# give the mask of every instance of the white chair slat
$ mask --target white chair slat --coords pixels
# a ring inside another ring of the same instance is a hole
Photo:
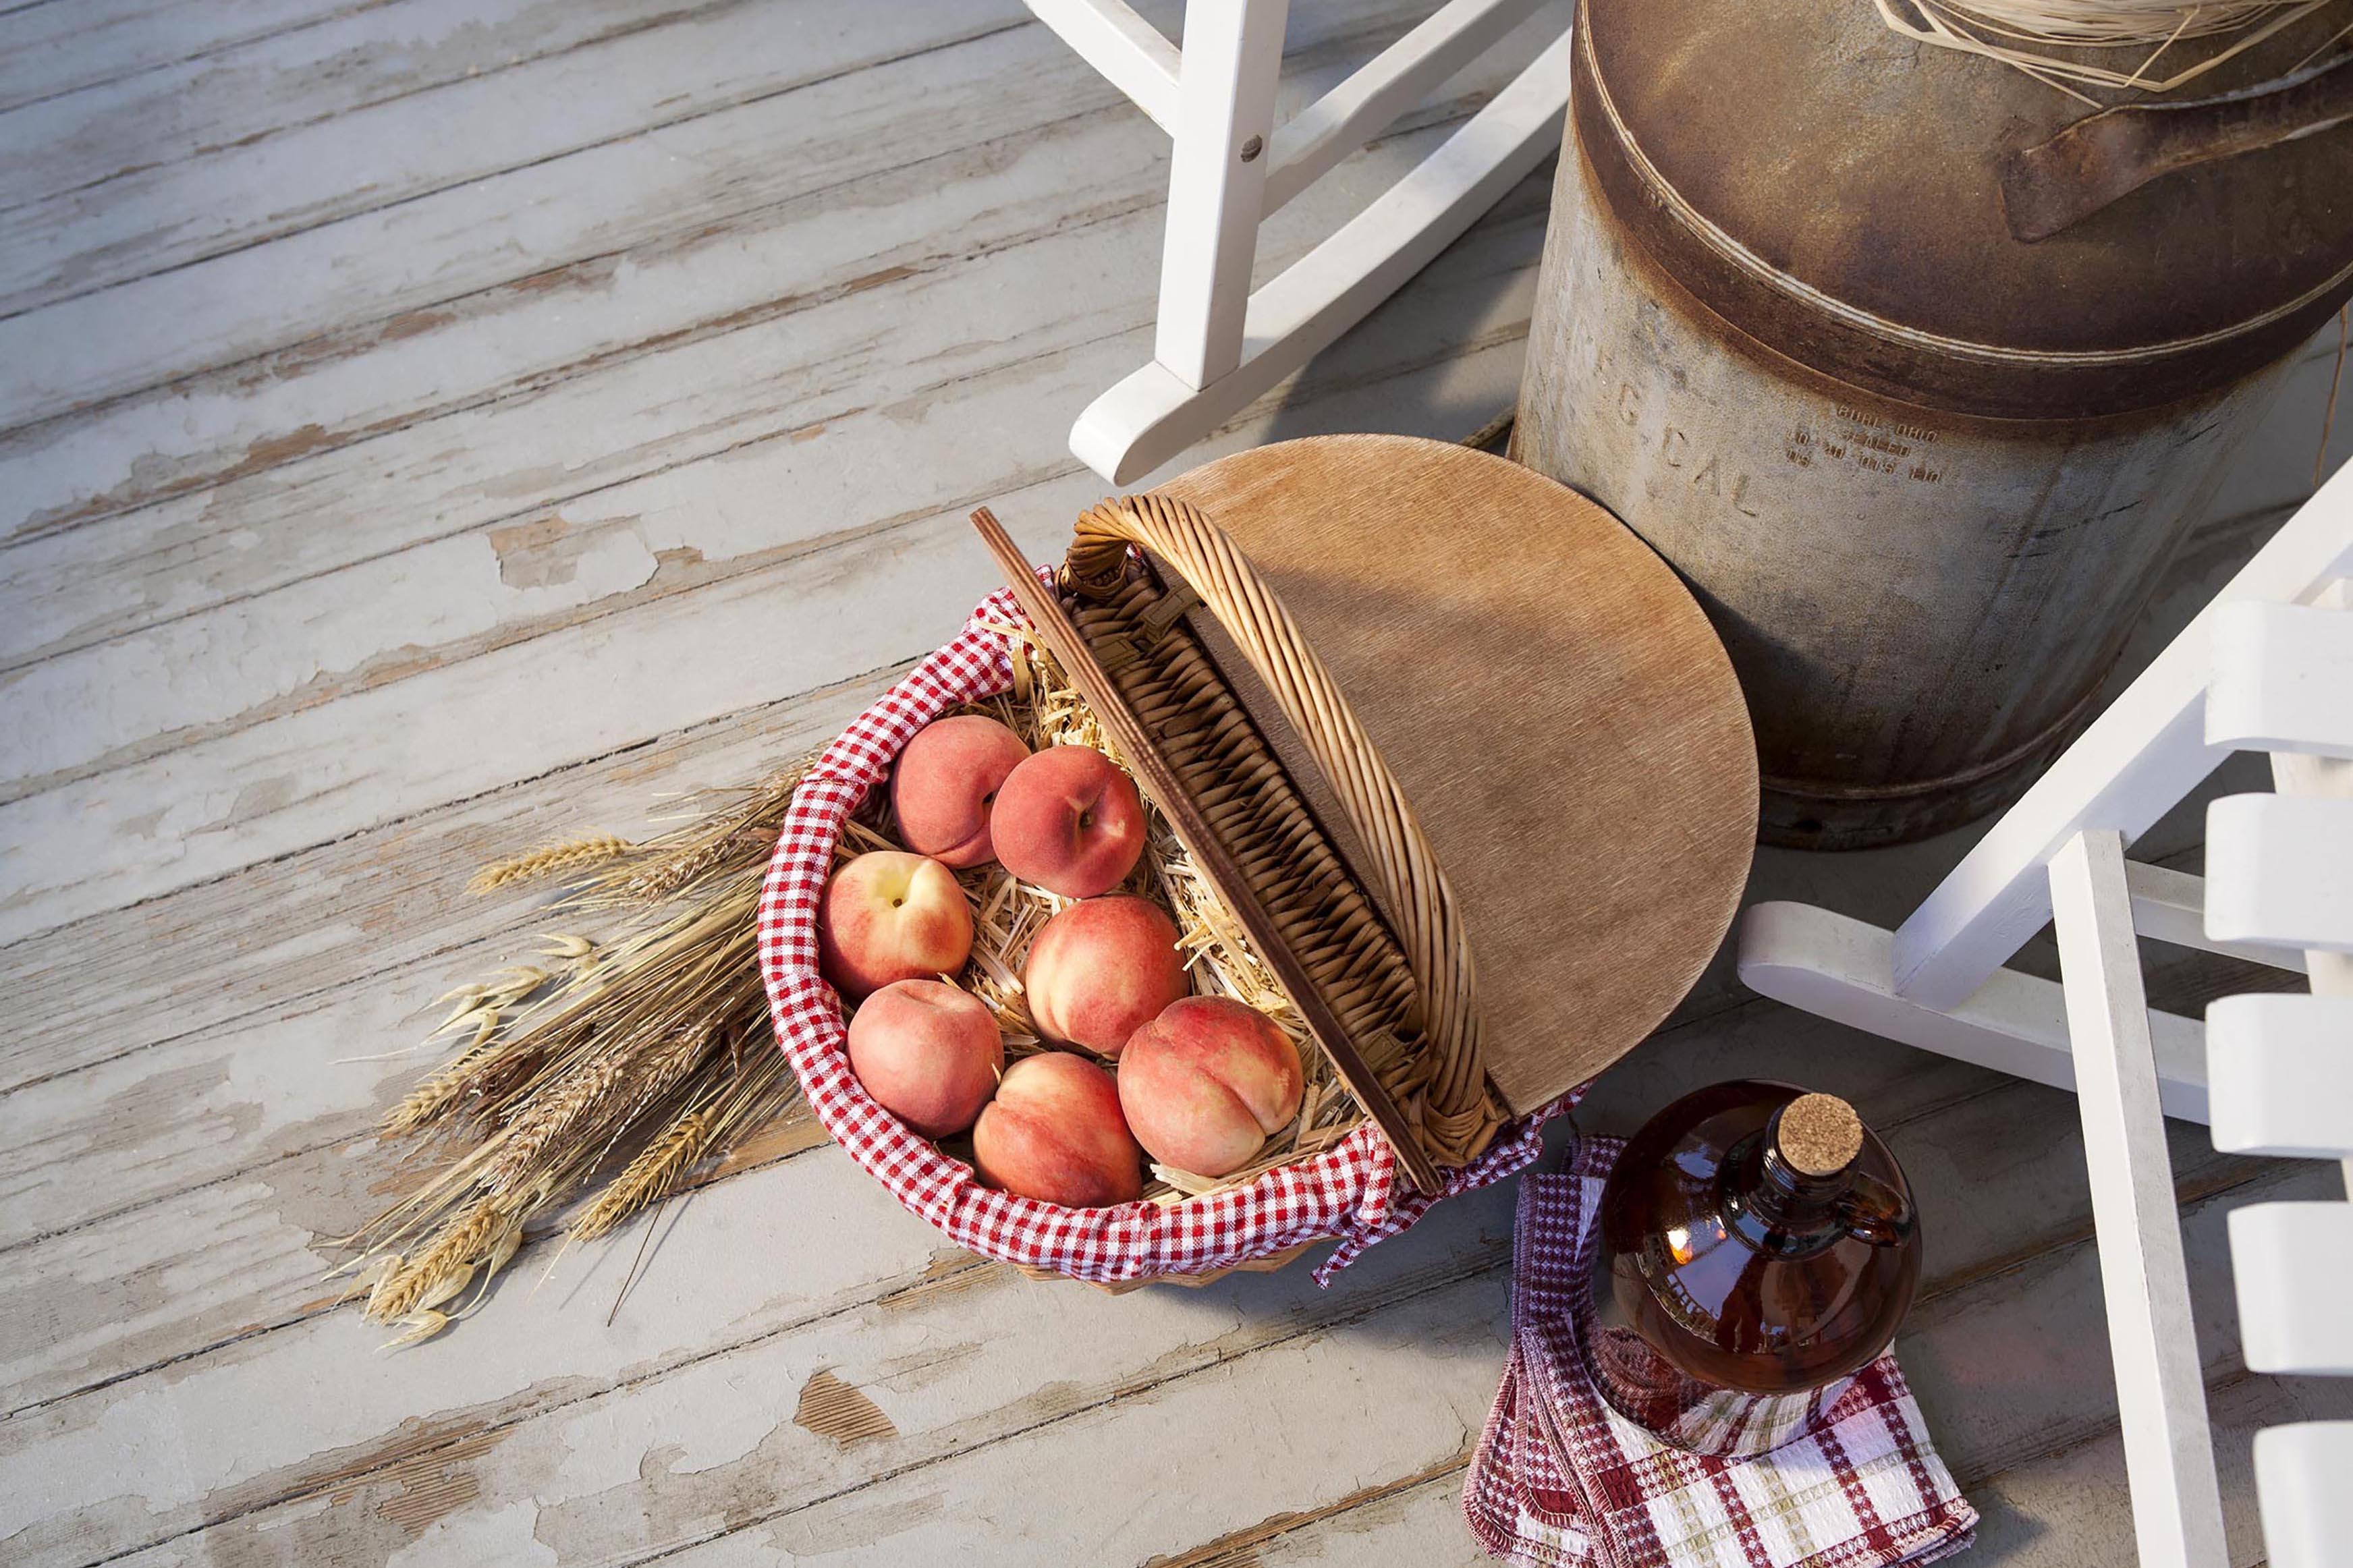
[[[2346,1302],[2353,1300],[2353,1202],[2255,1203],[2234,1209],[2228,1217],[2242,1344],[2249,1369],[2265,1373],[2353,1376],[2353,1334],[2348,1334]],[[2353,1486],[2353,1471],[2344,1479]]]
[[[2333,1159],[2353,1155],[2353,997],[2256,994],[2221,998],[2209,1006],[2206,1021],[2211,1142],[2217,1150],[2228,1152]]]
[[[2274,1427],[2258,1433],[2253,1445],[2261,1518],[2271,1568],[2345,1568],[2353,1562],[2353,1422],[2315,1422]]]
[[[2212,630],[2206,733],[2209,742],[2241,749],[2353,759],[2353,616],[2333,608],[2261,603],[2218,605]]]
[[[2336,952],[2353,952],[2353,802],[2303,795],[2254,795],[2231,796],[2213,802],[2207,812],[2206,931],[2216,941]]]

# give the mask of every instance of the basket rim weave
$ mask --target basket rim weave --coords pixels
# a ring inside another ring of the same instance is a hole
[[[984,1187],[971,1168],[911,1131],[870,1098],[849,1068],[842,1005],[818,969],[815,916],[842,826],[919,728],[957,707],[1009,689],[1013,675],[1002,626],[1028,624],[1010,591],[999,590],[978,604],[957,639],[934,651],[845,729],[809,768],[789,805],[761,893],[757,946],[776,1036],[828,1132],[903,1205],[967,1249],[995,1260],[1108,1285],[1228,1268],[1326,1237],[1340,1243],[1315,1270],[1322,1284],[1374,1242],[1411,1226],[1435,1199],[1503,1179],[1536,1158],[1544,1122],[1576,1101],[1579,1089],[1506,1126],[1475,1161],[1444,1172],[1440,1194],[1417,1195],[1400,1183],[1397,1156],[1369,1121],[1331,1147],[1240,1186],[1167,1205],[1145,1200],[1105,1209],[1071,1209]]]

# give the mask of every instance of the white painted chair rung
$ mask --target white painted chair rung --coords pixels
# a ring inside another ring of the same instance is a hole
[[[1281,127],[1272,124],[1288,0],[1189,0],[1180,50],[1120,0],[1028,0],[1029,8],[1172,136],[1172,158],[1153,361],[1105,391],[1077,419],[1071,451],[1113,484],[1124,484],[1190,447],[1320,352],[1433,258],[1557,146],[1570,85],[1567,35],[1542,48],[1516,78],[1400,181],[1301,259],[1253,292],[1250,286],[1260,224],[1535,12],[1542,0],[1453,0]]]
[[[2140,1561],[2220,1568],[2228,1559],[2161,1114],[2208,1118],[2217,1149],[2340,1161],[2353,1182],[2353,465],[2316,495],[2027,793],[1894,932],[1796,903],[1758,905],[1743,920],[1738,970],[1759,993],[1893,1038],[2078,1092]],[[2253,1371],[2353,1375],[2353,1202],[2253,1204],[2229,1215],[2242,1348]],[[2353,1546],[2353,1424],[2314,1423],[2259,1434],[2255,1466],[2267,1547],[2274,1568],[2345,1568]],[[2304,972],[2311,994],[2225,997],[2199,1024],[2147,1008],[2136,942],[2142,935]],[[2124,847],[2237,749],[2271,752],[2277,794],[2224,798],[2209,807],[2206,879],[2126,861]],[[2043,982],[2004,966],[2047,918],[2056,921],[2063,983]]]

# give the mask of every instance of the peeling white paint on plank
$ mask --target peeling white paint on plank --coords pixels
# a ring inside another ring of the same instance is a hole
[[[1113,379],[1150,318],[1149,274],[1129,264],[1148,252],[1158,213],[1132,207],[1122,217],[1050,235],[918,279],[887,302],[856,296],[709,339],[262,477],[254,486],[289,500],[227,535],[214,563],[253,584],[206,584],[228,602],[0,676],[0,691],[22,718],[0,762],[0,799],[136,760],[164,740],[182,743],[431,667],[449,655],[582,619],[653,580],[661,561],[707,573],[905,512],[880,477],[855,489],[875,444],[923,442],[931,492],[966,493],[1008,477],[1076,468],[1050,416],[1004,421],[1003,410],[1041,405],[1018,380],[1037,375],[1060,387],[1076,368]],[[1499,293],[1485,331],[1523,333],[1537,222],[1502,216],[1420,283],[1421,327],[1379,347],[1399,369],[1442,347],[1437,333]],[[909,432],[934,401],[953,406],[976,377],[997,388],[1004,448],[964,448],[949,431]],[[357,563],[266,589],[304,556],[330,552]],[[121,574],[75,563],[58,577],[119,584]],[[195,596],[174,574],[154,589],[165,599]],[[322,515],[349,511],[353,523],[322,528]],[[504,525],[449,531],[479,518]]]
[[[2001,1266],[2013,1251],[2083,1241],[2090,1235],[2078,1149],[2068,1134],[2073,1105],[2063,1096],[1957,1064],[1917,1056],[1768,1005],[1662,1035],[1620,1068],[1609,1086],[1617,1101],[1643,1107],[1735,1070],[1799,1077],[1851,1096],[1926,1182],[1953,1178],[1923,1194],[1924,1219],[1937,1237],[1934,1278],[1953,1282]],[[256,1205],[252,1184],[269,1183],[301,1214],[299,1225],[257,1235],[252,1247],[220,1261],[220,1284],[125,1317],[131,1331],[117,1346],[76,1338],[4,1366],[10,1384],[47,1393],[97,1376],[129,1380],[69,1401],[57,1410],[108,1405],[165,1373],[135,1374],[158,1360],[197,1354],[232,1327],[286,1302],[283,1282],[316,1270],[309,1232],[335,1233],[355,1223],[368,1208],[352,1165],[381,1170],[382,1155],[359,1146],[257,1171],[251,1180],[195,1193],[173,1216],[188,1238],[234,1231]],[[580,1348],[556,1301],[543,1297],[509,1304],[444,1343],[501,1342],[509,1362],[492,1377],[470,1353],[464,1359],[474,1399],[498,1398],[554,1375]],[[153,1245],[150,1215],[101,1223],[20,1254],[13,1271],[29,1281],[0,1320],[66,1321],[36,1281],[63,1277],[103,1279],[111,1258]],[[828,1151],[790,1163],[793,1196],[774,1203],[786,1214],[831,1215],[873,1189],[862,1173]],[[680,1353],[705,1354],[734,1340],[744,1307],[728,1287],[711,1299],[694,1296],[663,1321]],[[2253,1163],[2222,1161],[2188,1136],[2179,1150],[2187,1192],[2210,1194],[2258,1173]],[[730,1224],[724,1205],[715,1219],[688,1206],[682,1239],[663,1241],[659,1267],[691,1279],[706,1255],[693,1240],[702,1223]],[[828,1245],[829,1230],[809,1237],[786,1233],[767,1247],[768,1268],[794,1275],[802,1246]],[[915,1267],[915,1251],[895,1265],[881,1246],[888,1228],[865,1251],[871,1266],[889,1277]],[[349,1421],[389,1426],[406,1407],[360,1406],[347,1413]],[[308,1321],[277,1334],[288,1345],[336,1333],[331,1322]],[[1628,1131],[1607,1101],[1579,1113],[1580,1125]],[[698,1205],[776,1177],[772,1174],[734,1181],[697,1200]],[[242,1346],[183,1363],[243,1365]],[[551,1325],[563,1331],[545,1360],[536,1336]],[[916,1225],[907,1245],[941,1246],[936,1235]],[[1469,1211],[1449,1205],[1444,1228],[1457,1229]],[[333,1447],[359,1440],[341,1426]]]
[[[691,616],[659,599],[382,685],[0,807],[0,942],[14,941],[133,898],[151,896],[345,833],[765,700],[898,662],[934,647],[995,580],[959,511],[832,543],[695,591]],[[929,405],[885,411],[871,459],[845,463],[838,447],[796,479],[792,505],[826,514],[828,489],[856,494],[889,480],[983,472],[1036,418],[987,378],[955,384]],[[1101,496],[1101,483],[1063,459],[1036,489],[1017,490],[1030,476],[1005,474],[1006,490],[966,491],[962,503],[1002,499],[1033,556],[1058,550],[1070,516]],[[725,458],[673,472],[670,481],[700,489],[699,508],[736,509],[755,520],[774,515],[781,497],[752,461]],[[1425,426],[1429,411],[1345,384],[1310,405],[1310,428]],[[1454,364],[1446,392],[1475,408],[1507,401],[1518,354],[1516,338]],[[1208,451],[1302,428],[1278,390]],[[1061,397],[1082,396],[1093,374],[1079,367]],[[910,468],[905,453],[924,450],[937,467]],[[953,447],[939,438],[951,421],[959,427]],[[872,515],[842,505],[826,515]]]
[[[0,1092],[329,996],[385,971],[481,941],[515,941],[534,926],[533,899],[471,899],[461,889],[479,866],[531,845],[596,828],[633,836],[659,830],[652,818],[678,791],[734,788],[820,745],[872,700],[874,680],[852,684],[747,710],[722,721],[363,833],[83,921],[8,949],[1,959]]]
[[[17,0],[0,15],[0,109],[126,79],[273,36],[291,33],[384,0]]]
[[[892,60],[860,71],[819,72],[807,83],[664,128],[659,136],[625,137],[304,231],[0,321],[10,376],[0,386],[0,426],[60,416],[70,429],[76,408],[227,365],[277,380],[308,368],[303,352],[256,363],[259,356],[368,329],[420,327],[420,312],[570,266],[594,275],[597,260],[702,228],[723,230],[750,215],[958,148],[1032,128],[1046,117],[1036,103],[986,88],[1008,73],[1032,74],[1074,113],[1113,102],[1108,87],[1087,88],[1084,67],[1057,63],[1043,29],[1015,29],[957,44],[940,32]],[[95,494],[145,487],[93,468]],[[929,100],[942,113],[940,123],[911,122],[911,105]],[[44,488],[32,516],[57,511],[60,503]],[[814,67],[844,62],[839,49],[806,60]],[[123,338],[150,343],[142,356]]]
[[[1307,1301],[1288,1272],[1195,1293],[1166,1290],[1113,1300],[1065,1283],[1035,1284],[995,1268],[788,1333],[724,1359],[702,1361],[532,1418],[448,1468],[465,1478],[473,1508],[443,1519],[442,1545],[470,1557],[470,1523],[526,1500],[537,1510],[533,1535],[571,1559],[631,1563],[725,1531],[677,1560],[702,1565],[767,1549],[882,1563],[947,1551],[972,1563],[1139,1562],[1463,1458],[1481,1426],[1504,1355],[1508,1194],[1490,1192],[1459,1201],[1436,1223],[1376,1252],[1335,1296]],[[1947,1458],[1967,1473],[2043,1456],[2073,1432],[2095,1437],[2114,1418],[2097,1342],[2096,1254],[2080,1243],[2024,1269],[1969,1282],[1917,1315],[1901,1344]],[[343,1501],[287,1518],[275,1510],[215,1526],[202,1547],[292,1562],[333,1552],[369,1558],[387,1520],[389,1480],[337,1478]],[[896,1435],[843,1447],[780,1419],[797,1389],[818,1370],[867,1394]],[[2085,1353],[2037,1365],[2031,1383],[1989,1363],[1985,1331],[1998,1322],[2041,1343],[2083,1347]],[[1151,1473],[1151,1486],[1054,1486],[1035,1479],[1104,1473]],[[2189,1218],[2202,1243],[2221,1234],[2221,1205],[2208,1205]],[[716,1434],[688,1468],[689,1432],[707,1421]],[[2229,1370],[2229,1350],[2208,1344],[2210,1369]],[[196,1548],[173,1545],[153,1561],[187,1560]],[[754,1433],[758,1441],[733,1459],[719,1457]]]
[[[418,973],[376,976],[314,1010],[141,1053],[7,1097],[0,1130],[26,1128],[33,1146],[0,1165],[0,1181],[26,1189],[20,1224],[56,1233],[13,1247],[1,1283],[0,1379],[16,1405],[60,1397],[214,1348],[254,1321],[285,1321],[316,1293],[285,1287],[328,1266],[318,1239],[350,1233],[387,1201],[370,1187],[391,1174],[398,1150],[373,1144],[375,1114],[437,1058],[336,1066],[335,1058],[413,1038],[401,1029],[366,1037],[439,988]],[[1966,1065],[1890,1056],[1870,1038],[1756,1005],[1660,1035],[1627,1068],[1621,1095],[1660,1103],[1691,1085],[1742,1071],[1797,1077],[1844,1093],[1940,1169],[1958,1161],[1976,1179],[2004,1184],[2078,1229],[2084,1221],[2079,1160],[2065,1122],[2071,1108],[2049,1091],[2006,1084]],[[160,1247],[175,1261],[214,1235],[251,1235],[231,1267],[164,1294],[106,1290],[123,1261]],[[1954,1216],[1923,1199],[1944,1235],[1945,1267],[1982,1263],[2018,1245],[2011,1226],[1963,1206]],[[44,1159],[36,1130],[46,1125],[66,1138],[111,1119],[122,1122],[69,1159]],[[2244,1169],[2193,1147],[2182,1150],[2184,1176],[2200,1182],[2226,1181]],[[1581,1117],[1584,1126],[1611,1126],[1608,1104]]]
[[[721,109],[940,44],[1022,24],[1027,13],[1007,0],[871,7],[850,16],[826,5],[743,4],[347,113],[286,133],[26,205],[0,232],[0,312],[22,312],[621,138],[649,134]]]
[[[398,0],[313,26],[0,112],[0,209],[255,141],[306,123],[565,50],[729,0]]]

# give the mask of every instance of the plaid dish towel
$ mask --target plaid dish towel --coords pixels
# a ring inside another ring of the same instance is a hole
[[[1513,1295],[1513,1347],[1496,1404],[1472,1464],[1462,1502],[1472,1532],[1490,1554],[1546,1568],[1875,1568],[1932,1562],[1968,1546],[1978,1518],[1935,1453],[1918,1409],[1890,1352],[1865,1367],[1814,1433],[1763,1456],[1733,1461],[1695,1456],[1662,1444],[1611,1410],[1584,1376],[1577,1349],[1593,1243],[1592,1218],[1605,1176],[1622,1145],[1616,1140],[1584,1139],[1568,1171],[1524,1178],[1519,1201]]]

